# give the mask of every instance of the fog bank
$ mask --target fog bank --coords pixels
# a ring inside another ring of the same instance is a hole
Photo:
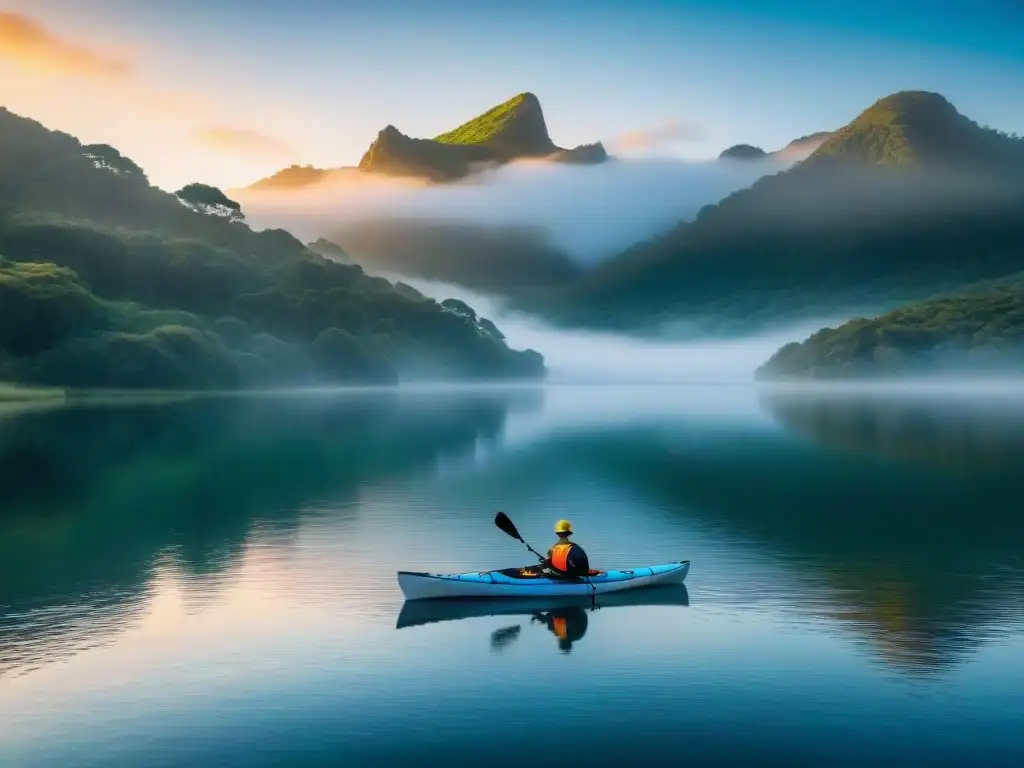
[[[494,321],[505,335],[509,346],[516,349],[532,348],[544,355],[551,383],[657,384],[662,383],[754,383],[754,371],[782,346],[791,341],[801,341],[824,326],[842,321],[831,317],[778,326],[764,332],[741,336],[690,339],[663,337],[642,338],[616,333],[555,328],[538,317],[510,310],[503,300],[471,291],[459,286],[379,272],[388,280],[401,280],[434,299],[456,298],[464,301],[480,315]]]
[[[322,237],[334,239],[344,248],[344,227],[369,220],[415,219],[497,226],[519,225],[542,229],[555,245],[583,264],[592,264],[693,217],[699,209],[751,184],[761,176],[782,170],[787,166],[770,161],[754,162],[719,161],[693,162],[671,159],[614,159],[597,166],[577,166],[538,161],[522,161],[482,172],[458,183],[431,186],[415,180],[391,179],[348,173],[336,181],[294,190],[278,191],[232,190],[232,194],[241,202],[253,227],[282,227],[306,241]]]

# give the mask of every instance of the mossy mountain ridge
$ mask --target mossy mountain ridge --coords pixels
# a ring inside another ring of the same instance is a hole
[[[503,164],[518,159],[539,158],[568,163],[594,163],[604,161],[608,157],[602,145],[586,145],[569,150],[558,147],[550,137],[539,100],[533,93],[522,93],[490,109],[452,130],[430,139],[410,138],[391,125],[383,129],[360,161],[359,168],[364,172],[398,176],[415,176],[437,181],[455,180],[470,174],[478,166]]]
[[[433,140],[442,144],[466,146],[486,146],[513,156],[543,156],[558,150],[549,135],[540,102],[534,94],[527,92],[516,95],[511,99],[488,110],[452,130],[437,136]]]
[[[540,101],[533,93],[524,92],[480,114],[459,126],[430,139],[410,137],[391,124],[381,130],[355,167],[319,169],[308,166],[293,166],[252,184],[248,189],[294,189],[312,185],[355,172],[388,176],[421,178],[434,182],[450,182],[465,177],[480,168],[498,165],[521,159],[537,159],[572,164],[597,164],[609,158],[601,142],[565,149],[555,144],[549,134]]]
[[[737,144],[729,147],[719,154],[719,159],[726,159],[748,161],[755,161],[771,159],[784,161],[799,161],[813,153],[825,140],[833,135],[834,131],[818,131],[793,140],[781,149],[769,152],[764,150],[760,147],[747,144]]]
[[[1015,137],[981,126],[958,111],[954,105],[938,93],[923,91],[902,91],[878,100],[847,125],[834,133],[807,159],[810,166],[839,161],[860,165],[894,166],[939,169],[981,168],[987,171],[997,171],[1003,163],[1019,166],[1024,160],[1024,143]]]

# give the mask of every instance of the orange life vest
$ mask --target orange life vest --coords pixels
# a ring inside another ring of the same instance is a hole
[[[554,569],[563,573],[568,573],[569,570],[568,559],[570,553],[575,544],[571,542],[559,542],[552,547],[551,556],[551,564]]]
[[[568,631],[566,619],[563,617],[553,617],[552,624],[553,631],[559,639],[564,640],[568,639]]]

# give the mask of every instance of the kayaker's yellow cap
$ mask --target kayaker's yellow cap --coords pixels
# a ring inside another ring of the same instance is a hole
[[[562,519],[558,521],[555,525],[554,529],[556,533],[567,533],[572,534],[572,526],[569,520]]]

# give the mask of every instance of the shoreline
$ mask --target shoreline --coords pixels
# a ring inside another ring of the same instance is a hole
[[[65,400],[67,396],[67,390],[59,387],[39,387],[25,386],[8,382],[0,382],[0,403],[17,402],[41,400]]]
[[[415,394],[420,393],[501,390],[555,390],[569,388],[633,388],[684,389],[712,386],[716,387],[747,388],[761,392],[770,391],[867,393],[896,391],[925,393],[938,392],[991,392],[1009,390],[1018,395],[1023,394],[1024,375],[1003,375],[999,376],[965,376],[945,378],[930,376],[899,376],[855,379],[831,378],[824,379],[793,377],[752,378],[745,381],[584,381],[560,380],[534,381],[517,379],[484,381],[414,381],[391,385],[342,385],[223,390],[129,389],[83,389],[22,385],[11,382],[0,382],[0,407],[34,403],[90,404],[229,398],[248,398],[311,395],[315,396],[364,393]]]
[[[518,379],[487,381],[434,381],[408,382],[400,384],[315,386],[256,389],[210,390],[162,389],[84,389],[23,385],[12,382],[0,382],[0,407],[36,404],[93,404],[139,402],[165,402],[198,399],[280,397],[280,396],[391,393],[395,394],[440,391],[507,389],[535,390],[546,385],[543,380],[534,381]]]

